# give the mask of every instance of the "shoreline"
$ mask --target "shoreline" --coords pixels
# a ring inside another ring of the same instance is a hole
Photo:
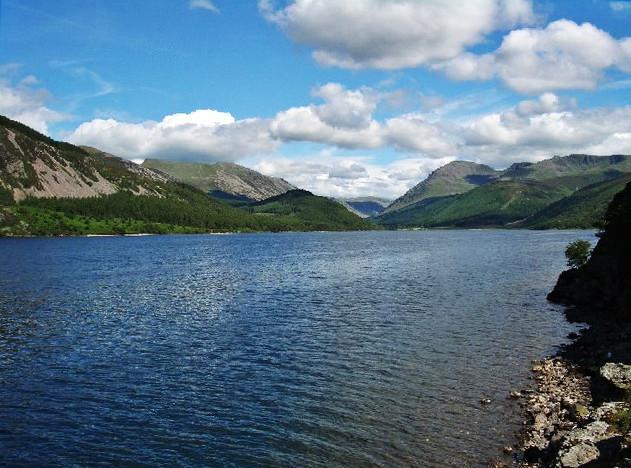
[[[631,467],[631,432],[627,418],[631,416],[631,367],[623,364],[631,361],[631,324],[622,324],[618,322],[598,321],[590,324],[577,334],[570,334],[571,343],[560,346],[559,351],[552,356],[536,362],[531,370],[533,374],[533,385],[529,388],[511,392],[510,397],[519,401],[523,427],[519,435],[513,457],[513,465],[524,468],[545,467],[613,466]],[[572,322],[572,310],[567,310],[566,317]],[[513,447],[506,447],[505,453],[513,453]]]

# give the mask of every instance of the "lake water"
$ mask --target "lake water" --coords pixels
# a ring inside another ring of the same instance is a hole
[[[579,238],[594,240],[593,232],[467,231],[331,233],[92,238],[0,239],[0,465],[84,464],[213,466],[478,466],[499,455],[521,422],[507,392],[528,385],[529,362],[552,352],[575,327],[566,323],[559,309],[544,300],[564,266],[563,249],[568,242]],[[480,398],[491,398],[493,404],[481,406]]]

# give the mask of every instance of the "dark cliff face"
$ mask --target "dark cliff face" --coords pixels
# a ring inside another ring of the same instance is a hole
[[[611,319],[631,321],[631,182],[613,200],[607,211],[604,231],[587,264],[579,269],[562,272],[554,289],[548,296],[548,300],[566,305],[575,306],[581,320],[592,322],[601,319]]]

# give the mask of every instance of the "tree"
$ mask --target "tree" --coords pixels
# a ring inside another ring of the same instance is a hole
[[[588,241],[584,240],[578,240],[568,244],[565,250],[565,254],[567,261],[567,265],[571,268],[579,268],[586,264],[588,260],[591,253],[591,245]]]

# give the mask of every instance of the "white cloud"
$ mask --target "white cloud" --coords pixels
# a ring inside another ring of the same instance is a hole
[[[399,117],[388,119],[386,123],[386,141],[399,151],[415,153],[421,153],[430,158],[442,158],[456,155],[458,150],[455,138],[444,131],[438,125],[427,122],[422,116],[412,114],[408,114]]]
[[[292,158],[275,156],[262,158],[254,158],[242,161],[247,165],[265,174],[284,178],[296,186],[309,190],[317,194],[338,197],[379,196],[393,199],[404,193],[438,167],[452,160],[451,158],[437,159],[413,158],[405,158],[386,164],[376,164],[371,157],[352,157],[335,155],[326,150],[317,154]]]
[[[505,36],[500,47],[495,52],[479,55],[466,53],[447,61],[433,65],[434,69],[443,70],[451,79],[466,80],[487,80],[497,75],[509,88],[522,93],[536,93],[561,89],[594,89],[602,79],[606,70],[615,67],[631,73],[631,37],[617,40],[606,32],[588,23],[578,24],[568,20],[559,20],[551,23],[545,29],[529,28],[514,30]]]
[[[181,113],[166,116],[160,122],[150,121],[139,123],[131,123],[121,122],[114,119],[97,119],[81,124],[68,138],[72,143],[90,145],[111,153],[130,159],[139,158],[151,158],[181,160],[197,160],[210,162],[221,160],[232,160],[245,156],[273,150],[278,145],[270,136],[268,129],[269,123],[262,119],[235,120],[231,114],[208,109],[195,111],[188,114]]]
[[[220,13],[220,11],[214,4],[211,0],[189,0],[189,8],[194,9],[202,9],[216,13]]]
[[[324,104],[290,108],[277,114],[271,124],[271,132],[276,138],[286,141],[306,141],[353,149],[374,149],[390,145],[399,151],[413,153],[423,153],[431,157],[440,157],[456,155],[456,148],[451,138],[437,125],[427,122],[421,115],[409,114],[389,119],[382,123],[375,120],[373,114],[379,101],[388,98],[389,94],[379,94],[370,89],[349,90],[338,84],[330,83],[315,90],[312,94],[325,100]]]
[[[419,1],[415,0],[294,0],[282,8],[277,8],[273,0],[259,0],[259,9],[267,20],[277,25],[294,41],[314,48],[313,58],[323,65],[347,68],[366,68],[393,69],[413,67],[455,57],[467,48],[484,40],[485,36],[495,30],[532,22],[534,17],[530,0],[462,0],[454,1],[432,0]]]
[[[472,120],[464,124],[460,132],[463,138],[461,151],[480,161],[499,167],[505,166],[512,162],[537,160],[547,158],[555,154],[562,155],[577,153],[604,155],[615,153],[631,154],[631,106],[611,108],[578,109],[572,100],[563,101],[553,94],[545,94],[537,100],[523,102],[514,107],[503,112],[489,114]]]
[[[15,67],[4,66],[0,71],[0,114],[29,126],[45,134],[49,134],[49,124],[66,120],[67,116],[51,109],[46,105],[51,99],[50,93],[44,89],[34,88],[38,83],[37,77],[29,75],[20,80],[17,84],[13,84],[9,79],[3,77],[4,73],[11,74],[18,69]]]
[[[271,151],[284,142],[309,142],[349,149],[374,149],[390,146],[401,152],[426,155],[432,158],[455,156],[457,149],[452,138],[437,125],[427,122],[419,115],[409,114],[379,122],[372,117],[378,103],[384,96],[369,89],[349,90],[336,83],[329,83],[314,90],[312,94],[324,103],[290,108],[280,112],[272,119],[255,118],[236,121],[231,114],[208,109],[165,116],[162,120],[131,123],[111,118],[100,118],[81,124],[68,138],[73,143],[90,145],[127,158],[154,158],[209,161],[230,160]]]

